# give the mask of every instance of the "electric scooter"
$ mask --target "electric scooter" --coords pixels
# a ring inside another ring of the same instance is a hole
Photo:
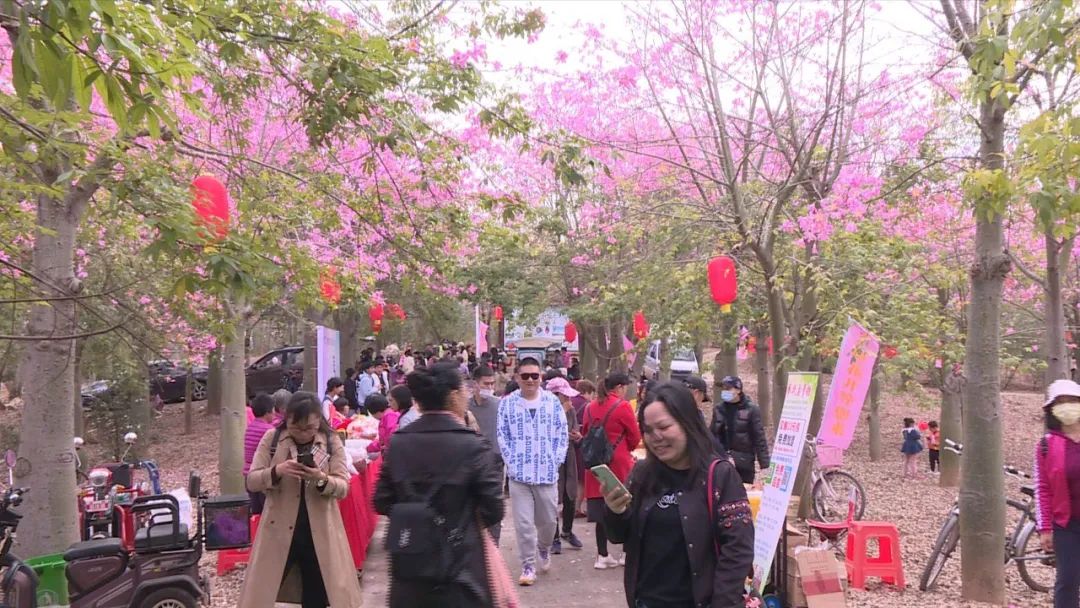
[[[153,460],[128,461],[127,456],[137,440],[137,434],[130,432],[123,437],[127,447],[119,462],[102,464],[91,469],[86,476],[88,482],[81,487],[78,499],[81,540],[90,540],[114,536],[122,539],[129,550],[133,550],[134,523],[131,507],[137,497],[161,494],[159,469]],[[131,472],[140,468],[147,473],[148,481],[134,483]],[[75,437],[76,453],[83,443],[81,438]]]

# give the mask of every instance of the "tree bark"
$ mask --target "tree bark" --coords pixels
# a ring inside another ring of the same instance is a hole
[[[723,376],[730,375],[739,376],[737,354],[737,350],[738,344],[737,333],[734,326],[734,315],[730,314],[721,314],[721,359]]]
[[[771,355],[773,375],[772,398],[771,404],[759,403],[764,417],[772,418],[772,412],[776,412],[775,419],[779,420],[783,405],[783,400],[786,393],[787,375],[787,365],[784,360],[785,354],[784,344],[785,328],[785,320],[783,316],[783,307],[782,294],[775,282],[767,279],[766,283],[769,289],[768,298],[768,309],[770,332],[772,343],[772,351]],[[768,352],[768,343],[759,345]]]
[[[78,539],[73,444],[74,424],[72,415],[56,415],[58,405],[65,412],[74,401],[74,357],[72,341],[47,339],[51,335],[72,335],[76,333],[75,300],[59,299],[48,303],[36,303],[31,306],[26,331],[27,335],[47,337],[37,342],[27,342],[19,372],[21,384],[35,388],[23,392],[23,409],[20,424],[21,455],[30,461],[29,474],[18,480],[19,485],[33,488],[26,496],[22,512],[35,514],[23,520],[19,530],[20,555],[42,555],[61,551]],[[31,271],[41,280],[36,286],[44,297],[60,297],[74,295],[80,288],[74,274],[74,244],[80,215],[61,200],[42,194],[37,199],[38,223],[32,250]],[[59,171],[45,170],[42,181],[49,184],[56,180]]]
[[[74,348],[74,358],[73,371],[74,375],[73,384],[73,424],[74,436],[82,438],[85,434],[85,420],[82,405],[81,390],[81,386],[83,379],[83,375],[81,367],[82,355],[85,345],[85,339],[81,339],[76,341]]]
[[[959,369],[954,369],[945,377],[942,387],[942,403],[939,422],[941,442],[943,446],[946,438],[958,442],[963,442],[963,428],[962,415],[963,407],[964,378]],[[940,487],[957,487],[960,483],[961,461],[959,456],[950,451],[942,450],[939,483]]]
[[[660,352],[660,362],[659,375],[661,381],[666,382],[671,379],[671,369],[672,355],[670,342],[669,338],[666,336],[661,339]]]
[[[220,490],[222,494],[242,494],[245,490],[242,472],[244,460],[243,441],[246,425],[246,397],[245,374],[246,360],[241,316],[234,313],[234,337],[225,343],[223,350],[222,371],[223,380],[221,397],[222,405],[220,424],[219,467]]]
[[[769,358],[766,344],[768,333],[766,326],[755,324],[756,351],[754,355],[758,389],[757,402],[761,410],[762,418],[767,434],[771,436],[774,430],[773,418],[778,418],[778,414],[774,416],[772,408],[768,407],[771,402],[771,389],[769,371]]]
[[[805,520],[811,517],[813,513],[812,492],[810,481],[811,462],[804,452],[794,484],[794,488],[801,491],[801,498],[799,510],[799,517]],[[824,404],[824,378],[819,376],[810,418],[808,425],[808,433],[816,437],[819,432],[823,416]],[[820,356],[812,356],[807,371],[820,372],[822,362]]]
[[[977,214],[975,244],[975,262],[971,270],[971,291],[965,359],[966,382],[963,419],[965,453],[959,504],[962,513],[978,514],[978,517],[962,517],[960,521],[962,560],[962,595],[964,599],[1003,605],[1006,599],[1001,549],[1004,545],[1005,513],[1000,395],[1000,323],[1003,283],[1011,265],[1003,246],[1003,222],[1001,213],[990,217],[986,211]],[[981,103],[979,123],[982,136],[979,165],[988,170],[1004,170],[1005,110],[998,102],[986,100]],[[985,210],[990,205],[988,201],[975,207]]]
[[[598,377],[597,364],[598,366],[598,359],[597,352],[593,345],[596,338],[594,331],[589,325],[582,323],[579,326],[579,339],[580,359],[583,377],[595,381]]]
[[[224,379],[222,358],[223,348],[219,345],[209,352],[208,361],[207,398],[205,413],[209,415],[220,415],[222,408],[222,400]]]
[[[307,322],[304,334],[304,366],[302,390],[321,395],[321,391],[326,387],[318,387],[317,372],[318,348],[316,327],[323,322],[322,312],[311,310],[306,316]],[[376,343],[376,356],[382,350],[381,337]]]
[[[882,379],[882,375],[879,367],[875,365],[869,389],[869,400],[870,404],[869,413],[869,457],[872,462],[877,462],[881,460],[882,456],[882,445],[880,427],[880,399]]]
[[[335,314],[336,323],[340,334],[340,358],[343,375],[345,369],[354,367],[359,358],[358,323],[356,312],[351,309],[340,309]]]
[[[1066,239],[1064,244],[1057,240],[1049,229],[1044,235],[1046,252],[1045,315],[1045,354],[1047,366],[1045,373],[1045,386],[1058,379],[1070,378],[1070,361],[1065,339],[1066,325],[1062,287],[1062,276],[1067,270],[1068,256],[1072,248],[1072,239]]]

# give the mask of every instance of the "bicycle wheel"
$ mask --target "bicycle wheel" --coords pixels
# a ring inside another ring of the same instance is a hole
[[[1049,592],[1053,588],[1056,577],[1056,564],[1054,555],[1043,552],[1035,524],[1028,521],[1018,539],[1016,545],[1015,559],[1019,573],[1022,579],[1032,590],[1045,593]]]
[[[830,470],[823,473],[822,477],[814,484],[812,493],[813,505],[816,518],[820,521],[832,523],[841,523],[847,519],[849,499],[849,495],[853,488],[856,494],[854,520],[860,520],[864,514],[866,503],[865,493],[860,483],[850,474],[841,470]]]
[[[919,587],[920,591],[926,591],[932,589],[936,584],[938,578],[948,560],[957,547],[959,540],[959,522],[957,513],[951,513],[940,530],[928,563],[925,567],[920,580]]]

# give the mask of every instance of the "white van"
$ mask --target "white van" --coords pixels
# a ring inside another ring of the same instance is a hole
[[[671,380],[683,380],[692,375],[699,375],[699,365],[694,350],[690,348],[669,345],[673,350],[671,365]],[[656,340],[651,343],[647,352],[644,367],[644,372],[647,378],[657,377],[661,363],[661,340]]]

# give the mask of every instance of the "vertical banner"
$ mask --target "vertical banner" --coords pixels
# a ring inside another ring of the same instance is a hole
[[[802,457],[813,403],[819,380],[818,373],[793,372],[788,374],[787,389],[771,457],[771,467],[765,474],[762,501],[755,522],[755,541],[753,575],[753,586],[762,593],[775,555],[778,542],[785,527],[787,510],[794,487],[794,483]]]
[[[334,376],[341,377],[340,356],[340,333],[336,330],[321,326],[316,326],[317,357],[317,387],[312,391],[321,397],[324,393],[329,379]]]
[[[835,373],[831,385],[818,438],[823,444],[845,450],[850,446],[865,400],[872,377],[875,362],[879,351],[880,343],[874,336],[858,324],[852,324],[847,331],[841,345]]]

